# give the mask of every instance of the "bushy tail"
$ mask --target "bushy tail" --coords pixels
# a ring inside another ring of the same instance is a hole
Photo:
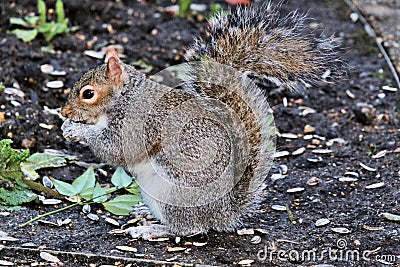
[[[281,16],[278,10],[281,5],[272,6],[270,1],[258,6],[240,7],[228,15],[221,14],[210,21],[209,36],[210,40],[198,39],[193,47],[194,55],[190,58],[204,60],[213,59],[220,63],[225,64],[247,73],[259,79],[262,83],[284,88],[295,89],[302,84],[320,82],[328,71],[333,69],[338,60],[335,50],[338,40],[334,38],[317,38],[311,35],[304,23],[305,17],[296,11],[292,12],[285,16]]]

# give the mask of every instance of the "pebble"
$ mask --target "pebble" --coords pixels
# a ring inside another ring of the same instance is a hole
[[[325,218],[321,219],[319,219],[315,222],[315,226],[320,227],[320,226],[324,226],[330,223],[330,220]]]
[[[53,89],[58,89],[64,87],[64,85],[63,81],[57,80],[55,81],[50,81],[46,83],[46,87]]]

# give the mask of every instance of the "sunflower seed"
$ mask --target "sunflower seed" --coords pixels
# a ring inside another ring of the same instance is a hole
[[[90,213],[86,215],[90,220],[97,221],[99,220],[99,216],[95,214]]]
[[[43,185],[48,188],[53,188],[53,186],[54,186],[52,181],[51,180],[48,176],[43,176],[42,181]]]
[[[387,150],[382,150],[384,151],[381,151],[371,157],[371,158],[376,159],[384,157],[387,153]]]
[[[255,262],[253,261],[255,260],[248,259],[244,259],[246,260],[242,260],[237,263],[240,265],[249,265]]]
[[[295,134],[291,133],[284,133],[280,134],[280,137],[288,139],[296,139],[299,137]]]
[[[311,151],[312,153],[317,154],[328,154],[333,152],[332,150],[328,149],[315,149]]]
[[[299,187],[295,188],[291,188],[287,190],[287,193],[294,193],[301,192],[305,190],[303,187]]]
[[[246,229],[248,228],[245,228],[237,230],[237,234],[240,235],[253,235],[254,233],[254,229],[250,228]]]
[[[118,222],[114,219],[108,217],[104,219],[106,220],[105,221],[115,226],[120,226],[119,222]]]
[[[279,173],[280,174],[275,174],[271,175],[271,180],[274,181],[278,180],[284,177],[283,175]]]
[[[273,205],[270,207],[274,210],[281,211],[286,211],[286,206],[278,205]]]
[[[54,66],[50,64],[44,64],[40,66],[40,71],[41,69],[42,73],[48,74],[54,71]]]
[[[86,50],[85,50],[84,53],[85,55],[93,58],[102,59],[104,58],[105,52],[103,51]]]
[[[58,199],[46,199],[42,200],[42,203],[46,205],[54,205],[62,203],[62,201]]]
[[[302,148],[299,148],[292,152],[292,155],[297,156],[295,155],[299,155],[305,152],[306,148],[304,147],[300,147]]]
[[[330,220],[325,218],[321,219],[318,219],[315,223],[315,224],[317,227],[324,226],[330,223]]]
[[[57,257],[50,254],[46,252],[40,252],[40,257],[45,260],[51,262],[60,262],[60,261]]]
[[[7,87],[3,89],[4,93],[11,95],[14,95],[22,98],[25,97],[25,93],[21,90],[16,88]]]
[[[250,242],[254,244],[259,244],[261,241],[261,237],[257,235],[253,237]]]
[[[385,85],[386,86],[382,86],[382,90],[393,92],[397,92],[399,90],[395,87],[393,87]]]
[[[84,206],[83,204],[82,211],[84,213],[90,213],[91,212],[91,208],[89,204],[85,204]]]
[[[182,247],[172,247],[168,246],[167,249],[168,252],[177,252],[184,251],[188,248]]]
[[[287,151],[279,151],[274,153],[274,158],[284,157],[289,155],[290,153]]]
[[[345,175],[353,176],[358,178],[359,176],[360,175],[356,172],[345,172],[344,176]]]
[[[311,186],[315,186],[315,185],[319,184],[320,181],[318,177],[311,177],[307,182],[307,184]]]
[[[46,83],[46,87],[53,89],[58,89],[64,87],[64,85],[63,81],[55,80],[57,81],[50,81]]]
[[[336,227],[338,228],[331,228],[332,231],[338,233],[343,234],[347,234],[351,232],[349,229],[340,227]]]
[[[65,76],[66,74],[66,72],[61,70],[55,70],[51,72],[50,71],[50,75],[57,76]]]
[[[354,182],[359,180],[357,178],[347,177],[340,177],[338,180],[341,182]]]
[[[400,215],[397,215],[389,213],[383,213],[382,215],[387,219],[393,221],[400,222]]]
[[[138,251],[137,248],[132,247],[128,246],[116,246],[117,249],[123,251],[132,252],[136,253]]]
[[[386,185],[385,184],[384,182],[379,182],[377,183],[376,183],[369,185],[364,188],[369,189],[375,189],[380,188]]]

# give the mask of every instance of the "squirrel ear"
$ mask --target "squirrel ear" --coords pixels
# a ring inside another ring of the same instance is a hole
[[[120,62],[117,51],[114,49],[108,49],[106,52],[105,60],[107,64],[107,68],[106,73],[107,77],[114,81],[114,83],[118,84],[122,83],[122,70]]]

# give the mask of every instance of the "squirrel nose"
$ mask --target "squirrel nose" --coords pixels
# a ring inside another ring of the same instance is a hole
[[[64,118],[65,117],[69,118],[69,116],[72,112],[72,111],[68,106],[64,106],[61,110],[61,114]]]

